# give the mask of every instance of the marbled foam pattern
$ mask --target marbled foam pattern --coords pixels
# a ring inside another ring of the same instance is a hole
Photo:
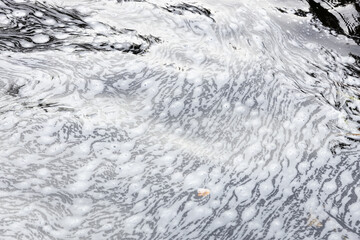
[[[44,2],[2,0],[0,4],[0,75],[0,239],[307,239],[358,239],[360,235],[359,111],[357,61],[349,52],[360,55],[358,47],[352,40],[308,25],[312,16],[280,15],[277,1],[204,1],[193,3],[162,1],[49,1]],[[199,197],[198,189],[208,189],[210,193]]]

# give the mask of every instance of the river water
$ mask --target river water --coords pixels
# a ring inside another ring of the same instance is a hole
[[[48,0],[44,1],[21,1],[1,0],[0,8],[0,239],[245,239],[360,239],[360,178],[359,165],[360,117],[359,44],[360,28],[357,19],[356,1],[339,4],[335,2],[268,0],[247,1],[241,0],[183,2],[179,1]]]

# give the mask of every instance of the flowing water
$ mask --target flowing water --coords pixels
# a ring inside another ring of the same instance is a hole
[[[360,27],[356,25],[356,3],[336,4],[332,1],[320,4],[314,1],[256,0],[198,1],[194,2],[168,1],[58,0],[34,1],[0,0],[0,239],[257,239],[360,239],[360,129],[359,33]],[[199,189],[208,189],[206,194],[198,194]]]

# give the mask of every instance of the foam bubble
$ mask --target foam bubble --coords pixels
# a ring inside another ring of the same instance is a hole
[[[181,101],[176,101],[172,103],[169,109],[171,115],[175,117],[177,117],[183,109],[184,107],[184,103]]]
[[[23,17],[27,16],[28,12],[27,14],[27,11],[23,10],[16,10],[12,12],[12,15],[16,17]]]
[[[56,20],[55,20],[51,18],[48,18],[43,21],[42,22],[43,24],[48,25],[55,25],[57,23]]]
[[[46,43],[50,41],[50,39],[48,35],[40,34],[36,35],[35,35],[31,38],[34,43],[40,43],[38,44],[45,43]]]
[[[78,227],[82,222],[83,221],[82,218],[75,216],[67,216],[65,217],[61,220],[61,222],[62,226],[67,229],[70,229]]]
[[[34,47],[34,44],[30,42],[23,40],[20,41],[21,46],[25,48],[29,48]]]
[[[252,219],[256,214],[256,210],[254,206],[250,206],[246,208],[245,208],[243,212],[242,213],[241,218],[243,222],[246,222]]]

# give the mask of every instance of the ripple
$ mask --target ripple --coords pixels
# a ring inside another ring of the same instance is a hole
[[[51,2],[5,1],[1,1],[0,67],[0,193],[0,233],[4,238],[49,239],[266,239],[344,238],[355,239],[359,237],[358,216],[358,149],[358,54],[350,37],[328,33],[326,28],[313,25],[312,14],[288,14],[291,3],[285,3],[280,12],[277,1],[266,1],[261,4],[247,1],[181,3],[177,2],[127,1],[65,1],[60,7]],[[310,8],[306,2],[293,4],[294,9]]]

